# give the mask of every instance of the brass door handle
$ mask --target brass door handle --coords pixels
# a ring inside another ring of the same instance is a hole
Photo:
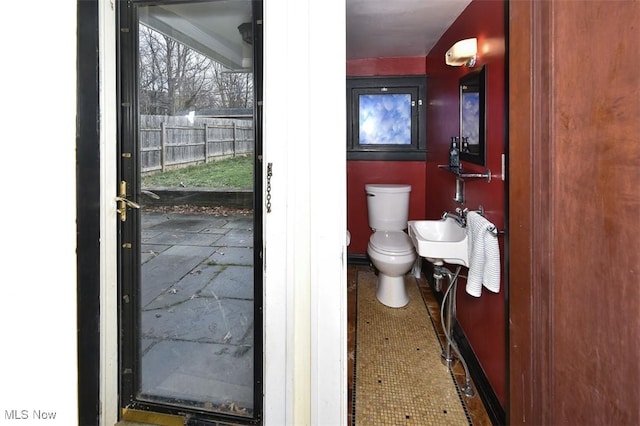
[[[120,220],[124,223],[127,219],[127,206],[134,209],[139,209],[140,205],[124,197],[118,196],[114,198],[119,204],[119,208],[115,209],[120,215]]]
[[[115,197],[115,200],[121,203],[124,203],[131,208],[138,209],[142,208],[141,207],[140,205],[126,198],[120,196],[116,196],[118,197]]]
[[[127,207],[134,209],[140,209],[141,207],[140,205],[126,198],[127,192],[127,185],[126,181],[120,181],[120,195],[115,197],[115,201],[119,202],[119,206],[116,210],[120,215],[120,221],[125,222],[127,218]]]

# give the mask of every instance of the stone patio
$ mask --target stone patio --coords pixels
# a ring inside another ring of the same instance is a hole
[[[251,413],[253,401],[253,336],[254,332],[253,257],[253,217],[249,215],[216,216],[212,215],[191,215],[143,212],[141,313],[142,393],[144,397],[153,400],[179,402],[191,406],[219,411],[232,411],[236,414]]]

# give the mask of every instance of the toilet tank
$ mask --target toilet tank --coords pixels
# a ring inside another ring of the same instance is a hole
[[[370,228],[375,230],[396,231],[401,231],[407,228],[409,203],[409,198],[412,186],[404,184],[365,184],[365,190],[367,197],[368,221]]]

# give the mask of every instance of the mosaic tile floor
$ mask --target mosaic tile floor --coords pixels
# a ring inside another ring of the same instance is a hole
[[[451,373],[440,361],[440,345],[422,296],[415,280],[407,278],[407,288],[410,298],[409,304],[402,308],[389,308],[379,303],[375,298],[376,276],[372,271],[358,270],[357,275],[357,293],[355,347],[355,366],[352,421],[355,426],[366,425],[467,425],[472,423]]]

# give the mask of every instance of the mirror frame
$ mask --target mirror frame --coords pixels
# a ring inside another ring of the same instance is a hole
[[[486,95],[485,91],[486,85],[486,65],[483,65],[480,69],[467,74],[459,79],[459,130],[460,142],[462,145],[464,115],[464,111],[462,106],[463,90],[470,86],[477,86],[479,95],[478,116],[478,153],[472,153],[461,149],[460,154],[460,159],[467,162],[479,165],[484,166],[486,162],[486,145],[485,141],[486,137],[485,131],[486,125],[485,109]]]

